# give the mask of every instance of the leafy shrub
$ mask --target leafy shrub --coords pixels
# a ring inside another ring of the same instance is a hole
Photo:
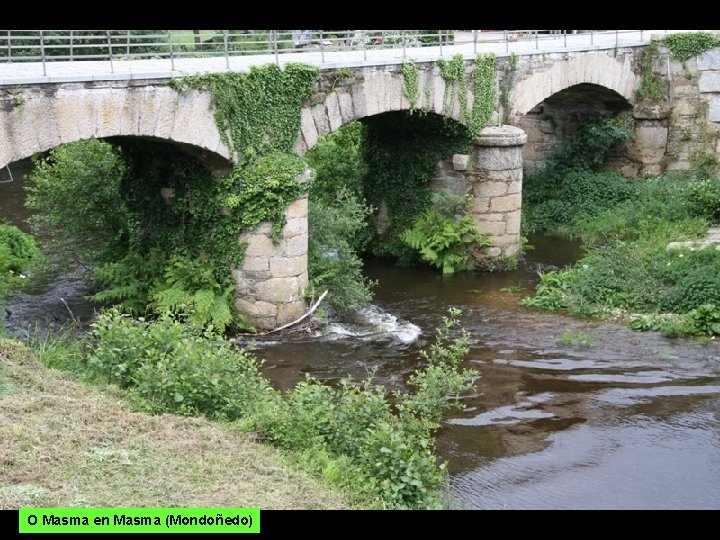
[[[568,295],[569,296],[572,284],[577,274],[574,270],[558,270],[544,273],[541,277],[534,296],[523,298],[520,302],[522,306],[539,308],[551,311],[555,311],[569,307]]]
[[[23,232],[15,226],[0,223],[0,299],[9,291],[11,287],[18,283],[19,277],[39,256],[39,251],[32,236]]]
[[[444,274],[451,274],[457,271],[473,269],[474,264],[472,250],[478,246],[487,244],[477,231],[472,216],[467,212],[465,199],[447,190],[432,195],[432,207],[414,221],[412,227],[403,232],[401,238],[408,246],[418,251],[424,261],[442,270]]]
[[[554,230],[561,226],[571,224],[575,218],[583,216],[594,216],[606,209],[631,198],[636,193],[636,186],[616,172],[612,171],[592,172],[585,170],[564,171],[560,176],[551,176],[543,172],[527,181],[524,188],[530,191],[526,196],[530,208],[527,220],[533,230]]]
[[[315,175],[310,185],[309,190],[311,200],[321,201],[325,203],[330,203],[335,199],[338,189],[347,189],[360,200],[364,196],[363,179],[367,173],[367,166],[363,157],[363,143],[365,135],[365,126],[359,122],[353,122],[335,132],[319,139],[317,143],[306,155],[307,162],[315,170]]]
[[[622,117],[595,117],[584,123],[562,148],[558,149],[547,159],[545,168],[537,174],[528,177],[523,186],[523,208],[527,215],[523,223],[528,231],[551,230],[572,223],[576,216],[584,214],[591,216],[635,195],[634,185],[618,173],[611,171],[598,171],[604,162],[605,156],[612,146],[629,138],[631,134],[630,128]]]
[[[326,477],[358,492],[373,505],[391,508],[414,508],[441,507],[440,489],[445,479],[445,466],[436,462],[433,435],[445,410],[458,406],[459,395],[471,388],[476,372],[461,367],[469,346],[468,336],[452,337],[458,322],[459,310],[451,310],[439,330],[435,341],[423,358],[429,363],[411,377],[409,384],[416,392],[402,392],[395,396],[396,410],[392,405],[392,397],[384,387],[373,386],[371,377],[359,386],[346,378],[334,387],[324,385],[309,377],[284,396],[272,389],[260,372],[260,363],[251,355],[234,348],[216,334],[202,331],[166,315],[154,321],[133,320],[115,309],[100,314],[91,335],[94,345],[89,351],[87,366],[94,378],[129,388],[142,408],[152,412],[175,412],[181,414],[202,414],[215,419],[241,420],[241,427],[254,430],[281,447],[300,451],[305,463],[321,470]]]
[[[202,414],[215,419],[236,419],[251,413],[259,404],[272,398],[273,393],[268,382],[260,373],[260,362],[251,355],[233,347],[217,334],[201,331],[195,327],[183,323],[170,316],[163,316],[155,321],[134,320],[113,309],[102,314],[93,325],[92,338],[96,343],[88,355],[88,365],[94,376],[125,387],[130,387],[144,409],[153,412],[173,412],[186,415]]]
[[[92,261],[107,261],[123,255],[128,247],[128,223],[131,219],[130,211],[119,194],[126,169],[119,151],[106,141],[91,139],[55,147],[46,159],[36,161],[34,170],[28,177],[26,205],[36,212],[30,219],[34,232],[53,239],[55,249],[75,259],[79,257]]]
[[[692,333],[698,335],[720,335],[720,307],[716,304],[702,304],[689,312],[690,323]]]
[[[689,185],[688,201],[692,211],[695,215],[706,218],[714,222],[720,222],[720,180],[707,178],[693,181]]]
[[[329,290],[328,302],[341,314],[345,314],[351,307],[361,307],[371,300],[373,282],[365,278],[362,273],[363,264],[354,245],[368,228],[366,219],[373,209],[366,206],[347,188],[339,188],[334,201],[328,203],[325,199],[310,200],[309,211],[309,271],[312,290],[316,293]]]
[[[423,508],[440,506],[439,488],[444,480],[444,465],[438,466],[435,455],[432,434],[439,426],[439,420],[444,412],[458,404],[458,397],[470,388],[476,372],[462,369],[461,363],[468,350],[468,335],[464,333],[455,340],[450,336],[458,324],[459,310],[451,310],[438,331],[436,340],[424,357],[428,365],[415,373],[409,381],[409,386],[417,388],[415,392],[401,392],[396,397],[397,413],[390,407],[390,396],[384,388],[372,385],[371,377],[358,386],[345,378],[337,387],[324,386],[309,377],[288,394],[286,400],[264,410],[256,416],[255,428],[280,446],[304,450],[325,458],[313,462],[318,468],[344,471],[342,475],[332,474],[334,479],[363,493],[379,506],[393,508]],[[331,468],[328,458],[340,465]]]
[[[660,309],[680,313],[684,313],[704,304],[715,304],[720,305],[720,274],[717,270],[720,266],[720,251],[710,248],[697,251],[673,251],[665,253],[653,271],[671,287],[669,291],[659,299]]]
[[[360,256],[372,237],[372,230],[368,219],[373,210],[364,200],[363,177],[368,172],[363,157],[364,126],[358,122],[354,122],[323,138],[305,155],[309,165],[314,168],[315,174],[309,185],[309,260],[308,267],[312,294],[321,294],[325,289],[329,291],[328,302],[339,314],[345,314],[350,308],[365,305],[372,297],[371,290],[373,283],[362,276],[362,263]]]

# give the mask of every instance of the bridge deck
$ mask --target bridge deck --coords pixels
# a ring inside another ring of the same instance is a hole
[[[449,58],[458,53],[471,60],[479,52],[494,52],[497,56],[519,55],[611,49],[617,47],[636,46],[647,44],[653,34],[662,34],[668,31],[647,30],[543,36],[537,40],[533,38],[514,41],[503,41],[504,32],[480,32],[476,43],[471,32],[459,32],[454,45],[424,47],[333,51],[302,51],[289,53],[205,58],[189,58],[138,60],[90,61],[55,61],[6,63],[0,64],[0,85],[21,85],[28,84],[143,79],[164,79],[205,72],[246,71],[253,65],[272,63],[300,62],[315,65],[322,69],[333,69],[344,66],[349,67],[381,66],[399,64],[409,58],[419,62],[434,61],[441,57]]]

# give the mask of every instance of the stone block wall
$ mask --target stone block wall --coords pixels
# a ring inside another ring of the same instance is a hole
[[[523,147],[528,137],[521,129],[510,126],[493,126],[484,128],[478,140],[474,143],[470,159],[471,166],[466,173],[467,182],[472,186],[473,202],[473,215],[478,231],[482,234],[490,235],[491,246],[484,255],[491,257],[506,257],[518,255],[520,245],[520,231],[523,167]]]
[[[308,197],[304,196],[290,204],[285,213],[286,221],[279,241],[275,244],[270,237],[272,225],[268,222],[262,223],[252,231],[243,233],[239,238],[239,242],[246,242],[247,246],[244,263],[241,269],[235,270],[233,274],[237,284],[235,305],[239,312],[247,315],[258,329],[271,329],[295,320],[305,312],[307,307],[304,297],[304,292],[308,285]]]

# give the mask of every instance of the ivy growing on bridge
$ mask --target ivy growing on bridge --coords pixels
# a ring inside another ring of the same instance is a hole
[[[215,112],[215,119],[223,141],[237,154],[239,166],[245,165],[258,156],[272,152],[291,152],[300,127],[302,103],[309,97],[318,74],[317,68],[299,63],[287,63],[283,69],[273,64],[252,67],[250,73],[218,73],[189,76],[171,81],[168,85],[180,92],[188,89],[207,90],[211,92]]]
[[[465,64],[462,55],[456,54],[451,60],[439,59],[437,63],[441,76],[445,82],[442,113],[445,117],[451,117],[453,103],[457,100],[459,104],[459,121],[467,126],[474,138],[478,137],[481,131],[487,124],[496,105],[496,95],[494,85],[494,79],[496,59],[494,53],[477,54],[474,61],[473,80],[474,97],[471,107],[468,98],[468,83],[465,71]],[[403,64],[402,70],[404,83],[404,92],[410,103],[410,112],[416,110],[419,97],[418,72],[417,67],[412,61]],[[425,89],[425,100],[429,102],[430,88],[428,84]]]
[[[686,33],[680,33],[668,35],[664,40],[673,58],[679,61],[684,62],[714,47],[720,45],[720,41],[714,36],[707,32],[690,32]]]

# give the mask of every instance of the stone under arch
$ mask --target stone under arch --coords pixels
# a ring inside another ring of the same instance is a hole
[[[205,159],[209,163],[228,163],[232,155],[220,137],[215,122],[209,93],[196,90],[180,93],[162,84],[128,86],[127,81],[115,85],[104,83],[96,85],[73,83],[58,85],[36,85],[15,93],[6,90],[0,97],[0,167],[51,149],[62,144],[85,139],[123,136],[142,137],[175,143]]]

